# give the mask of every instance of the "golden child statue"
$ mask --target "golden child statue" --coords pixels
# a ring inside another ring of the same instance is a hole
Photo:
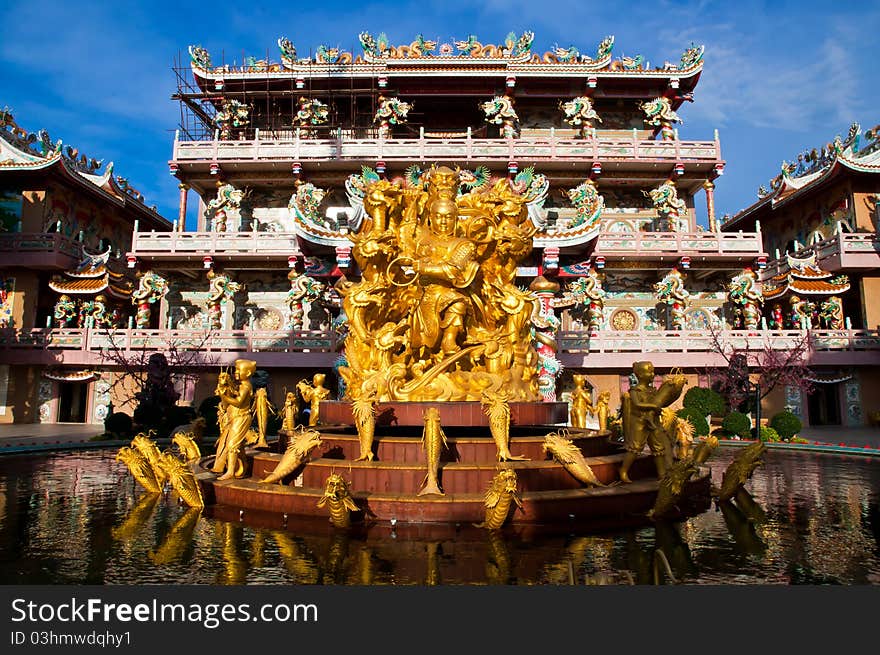
[[[324,373],[315,373],[311,385],[306,379],[302,380],[296,385],[303,399],[310,404],[309,426],[316,426],[319,422],[320,402],[328,398],[330,394],[330,390],[323,386],[326,376]]]
[[[225,468],[227,460],[227,443],[229,423],[228,407],[223,398],[224,393],[234,393],[235,387],[231,374],[228,371],[224,370],[218,374],[218,381],[213,393],[220,398],[217,410],[217,420],[219,428],[219,436],[215,443],[215,459],[212,471],[216,473],[222,473]]]
[[[228,423],[228,432],[226,442],[226,461],[225,472],[217,479],[224,480],[241,475],[240,457],[250,431],[253,418],[251,411],[253,399],[253,390],[250,379],[256,370],[256,361],[244,359],[236,359],[234,369],[234,376],[238,384],[237,391],[226,390],[220,391],[221,403],[225,403]]]
[[[638,383],[623,397],[623,428],[626,453],[619,472],[621,482],[631,482],[627,472],[647,443],[654,457],[658,478],[662,478],[667,471],[666,453],[667,439],[666,434],[659,422],[661,410],[676,400],[681,394],[686,378],[682,375],[669,376],[658,389],[654,387],[654,365],[648,361],[638,361],[633,364],[633,372]]]
[[[586,428],[586,415],[594,413],[590,393],[585,387],[586,377],[581,374],[574,374],[573,379],[575,386],[571,393],[571,400],[570,419],[571,427],[581,429]]]

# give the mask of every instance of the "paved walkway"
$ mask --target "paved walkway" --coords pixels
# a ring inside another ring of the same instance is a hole
[[[21,445],[66,443],[73,442],[77,443],[88,441],[93,437],[103,433],[103,424],[60,423],[56,424],[12,424],[0,425],[0,448]],[[807,427],[802,430],[799,436],[807,440],[837,445],[842,444],[858,447],[869,446],[880,449],[880,428],[860,427],[856,428],[834,427]]]

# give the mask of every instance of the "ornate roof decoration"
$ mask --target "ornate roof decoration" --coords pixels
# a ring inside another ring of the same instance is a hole
[[[816,262],[816,252],[804,257],[796,257],[786,253],[789,271],[775,276],[763,284],[763,298],[779,298],[790,292],[795,294],[808,295],[830,295],[841,294],[849,290],[850,284],[848,276],[844,275],[835,276],[831,273],[823,270]]]
[[[74,369],[69,369],[51,368],[43,371],[42,376],[48,379],[65,382],[83,382],[92,380],[100,376],[96,372],[89,369],[84,369],[80,370]]]
[[[133,287],[132,283],[122,274],[112,271],[108,267],[111,250],[108,246],[107,252],[95,254],[89,253],[83,247],[82,252],[82,259],[75,269],[63,272],[65,277],[55,275],[48,283],[49,288],[59,293],[77,295],[91,295],[106,291],[109,295],[119,299],[126,299],[130,297]]]
[[[214,65],[208,52],[200,45],[188,46],[192,68],[203,76],[220,74],[305,72],[316,66],[366,65],[421,66],[429,62],[441,69],[460,66],[472,67],[475,63],[514,67],[522,65],[545,67],[549,65],[574,72],[603,72],[669,75],[689,75],[701,69],[704,47],[693,44],[685,50],[678,63],[664,62],[664,66],[652,68],[641,54],[612,61],[612,53],[615,41],[613,35],[606,36],[597,46],[594,56],[583,54],[577,46],[562,47],[557,44],[542,54],[533,51],[534,32],[526,31],[519,35],[510,31],[502,44],[485,44],[472,34],[461,40],[453,38],[445,42],[418,34],[409,44],[391,45],[385,33],[373,34],[365,31],[357,35],[363,52],[356,54],[323,44],[316,47],[312,56],[306,57],[299,56],[295,44],[284,35],[277,40],[280,56],[280,64],[247,56],[241,67]]]

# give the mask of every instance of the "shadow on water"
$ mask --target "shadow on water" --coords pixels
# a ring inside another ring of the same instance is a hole
[[[0,583],[117,584],[144,583],[371,585],[534,585],[791,584],[880,584],[880,551],[878,547],[880,470],[874,461],[768,453],[765,467],[730,500],[718,504],[717,508],[681,521],[657,521],[646,526],[591,532],[508,522],[501,530],[486,530],[469,525],[364,523],[345,530],[335,529],[326,518],[301,518],[212,506],[200,511],[180,504],[173,492],[145,494],[107,451],[97,451],[5,458],[0,484]],[[733,455],[722,452],[713,465],[713,477],[717,478]]]

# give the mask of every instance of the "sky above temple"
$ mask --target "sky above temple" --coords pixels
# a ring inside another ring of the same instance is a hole
[[[386,33],[393,45],[408,44],[420,33],[441,43],[475,34],[482,43],[502,43],[507,33],[533,30],[535,53],[572,45],[590,55],[605,36],[615,35],[614,57],[642,55],[654,66],[677,61],[691,42],[705,45],[704,68],[692,103],[679,109],[681,139],[710,140],[718,128],[726,170],[716,182],[716,214],[733,214],[756,201],[756,189],[778,173],[783,160],[794,160],[804,149],[820,148],[838,135],[845,136],[852,122],[860,122],[863,131],[880,122],[877,62],[880,55],[880,3],[802,2],[589,2],[582,0],[519,3],[508,1],[293,2],[223,3],[189,2],[6,2],[0,12],[4,27],[0,48],[0,106],[8,105],[20,127],[35,132],[41,128],[91,157],[115,162],[114,173],[124,177],[169,219],[177,217],[177,180],[167,172],[175,130],[181,117],[178,102],[169,99],[176,89],[175,58],[187,63],[187,45],[201,44],[216,63],[241,64],[246,56],[279,60],[276,38],[286,35],[304,57],[322,44],[359,54],[358,32]],[[706,223],[703,193],[696,200],[701,223]],[[195,205],[192,201],[186,225],[195,225]]]

